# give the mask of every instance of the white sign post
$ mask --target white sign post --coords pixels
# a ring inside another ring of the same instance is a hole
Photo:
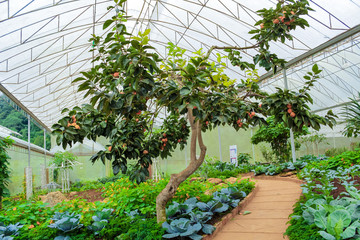
[[[237,156],[237,145],[231,145],[230,148],[230,162],[236,166],[238,165]]]

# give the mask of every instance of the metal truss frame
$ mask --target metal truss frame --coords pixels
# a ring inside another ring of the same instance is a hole
[[[60,110],[66,107],[70,108],[83,103],[89,99],[83,99],[83,94],[76,91],[76,84],[71,84],[71,80],[79,75],[80,71],[85,71],[94,66],[91,62],[95,55],[88,53],[92,44],[87,41],[91,34],[104,35],[101,27],[105,20],[113,12],[104,9],[104,5],[112,5],[112,0],[48,0],[39,5],[39,1],[35,0],[23,1],[20,6],[13,7],[10,0],[2,0],[0,4],[0,27],[10,30],[0,35],[0,42],[5,40],[8,44],[0,48],[0,89],[43,127],[49,131],[52,124],[61,117]],[[134,34],[138,31],[151,28],[150,43],[161,48],[156,49],[159,55],[166,59],[167,53],[166,47],[168,42],[172,41],[190,52],[197,50],[200,45],[204,50],[208,50],[212,44],[205,40],[210,39],[218,45],[248,46],[253,44],[251,40],[241,35],[236,29],[240,28],[249,30],[254,29],[253,25],[259,18],[256,14],[257,9],[253,9],[240,0],[142,0],[132,0],[123,7],[128,12],[139,14],[130,18],[127,24],[130,31]],[[309,1],[324,15],[328,16],[327,20],[319,19],[314,15],[310,15],[310,20],[318,23],[334,35],[334,32],[342,32],[350,28],[340,17],[333,14],[320,4],[318,0]],[[294,41],[286,43],[284,53],[293,58],[304,52],[311,51],[312,47],[294,34]],[[339,84],[343,91],[354,92],[355,90],[333,72],[324,69],[324,75],[328,81]],[[323,89],[323,93],[340,105],[340,98],[325,86],[318,85],[317,90]],[[344,71],[355,77],[359,77],[360,71],[357,67],[357,63],[350,63],[349,67],[338,71]],[[214,12],[229,20],[232,24],[225,26],[211,16],[202,12]],[[275,81],[276,77],[267,74],[262,77],[264,88]],[[228,70],[231,76],[243,77],[244,73],[230,66]],[[256,51],[243,51],[244,59],[251,59]],[[33,21],[18,23],[23,20],[36,15],[45,16]],[[131,9],[132,1],[137,2],[140,7],[136,9]],[[261,0],[265,4],[274,4],[276,0]],[[301,82],[290,82],[290,87],[296,88]],[[211,57],[215,60],[217,55],[221,51],[214,51]],[[341,64],[330,60],[327,64],[337,66]],[[302,70],[297,63],[296,71],[300,71],[297,75],[301,75]],[[315,98],[322,107],[327,108],[326,104]],[[195,6],[192,8],[184,8],[183,4]],[[340,48],[333,46],[332,50],[336,53]],[[179,12],[183,13],[186,17],[180,19]],[[351,53],[351,48],[342,51]],[[316,29],[312,29],[323,33],[323,29]],[[219,8],[214,7],[214,1],[218,4]],[[44,14],[47,12],[55,12],[52,14]],[[320,51],[317,55],[325,53]],[[280,48],[276,43],[274,46]]]

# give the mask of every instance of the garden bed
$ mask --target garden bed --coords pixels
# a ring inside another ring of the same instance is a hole
[[[91,189],[89,190],[81,191],[77,192],[73,192],[65,194],[66,198],[67,198],[70,200],[76,199],[79,198],[86,200],[89,202],[103,201],[106,198],[102,196],[103,194],[102,189]]]
[[[215,237],[217,233],[219,233],[228,222],[241,212],[255,196],[259,189],[257,184],[255,184],[255,186],[251,193],[246,196],[239,204],[236,208],[232,209],[230,213],[229,213],[224,216],[220,216],[219,218],[215,218],[210,222],[209,223],[215,226],[216,230],[210,235],[205,235],[202,240],[211,240]]]

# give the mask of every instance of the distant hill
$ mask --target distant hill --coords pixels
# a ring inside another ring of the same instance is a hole
[[[13,135],[23,140],[27,141],[28,139],[27,132],[28,134],[27,122],[27,118],[21,113],[16,110],[11,106],[2,98],[0,93],[0,125],[1,125],[14,131],[18,132],[22,136]],[[36,125],[31,121],[30,129],[31,133],[30,134],[30,142],[38,146],[43,147],[44,143],[43,130]],[[51,135],[47,134],[47,140],[46,138],[47,144],[46,149],[50,151],[50,136]]]

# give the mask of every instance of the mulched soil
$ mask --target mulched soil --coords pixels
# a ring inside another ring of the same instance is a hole
[[[342,192],[346,192],[346,190],[344,186],[340,184],[339,178],[334,180],[334,186],[337,188],[331,192],[331,195],[333,195],[335,199],[336,198],[339,196],[340,198],[345,197],[345,195],[341,195]],[[360,178],[359,176],[355,176],[353,179],[355,187],[359,190],[360,190]]]
[[[71,200],[77,198],[85,199],[89,202],[102,201],[106,198],[102,197],[103,191],[102,193],[101,189],[91,189],[89,190],[88,190],[80,192],[76,192],[76,194],[75,195],[69,194],[71,193],[66,194],[66,197]]]

